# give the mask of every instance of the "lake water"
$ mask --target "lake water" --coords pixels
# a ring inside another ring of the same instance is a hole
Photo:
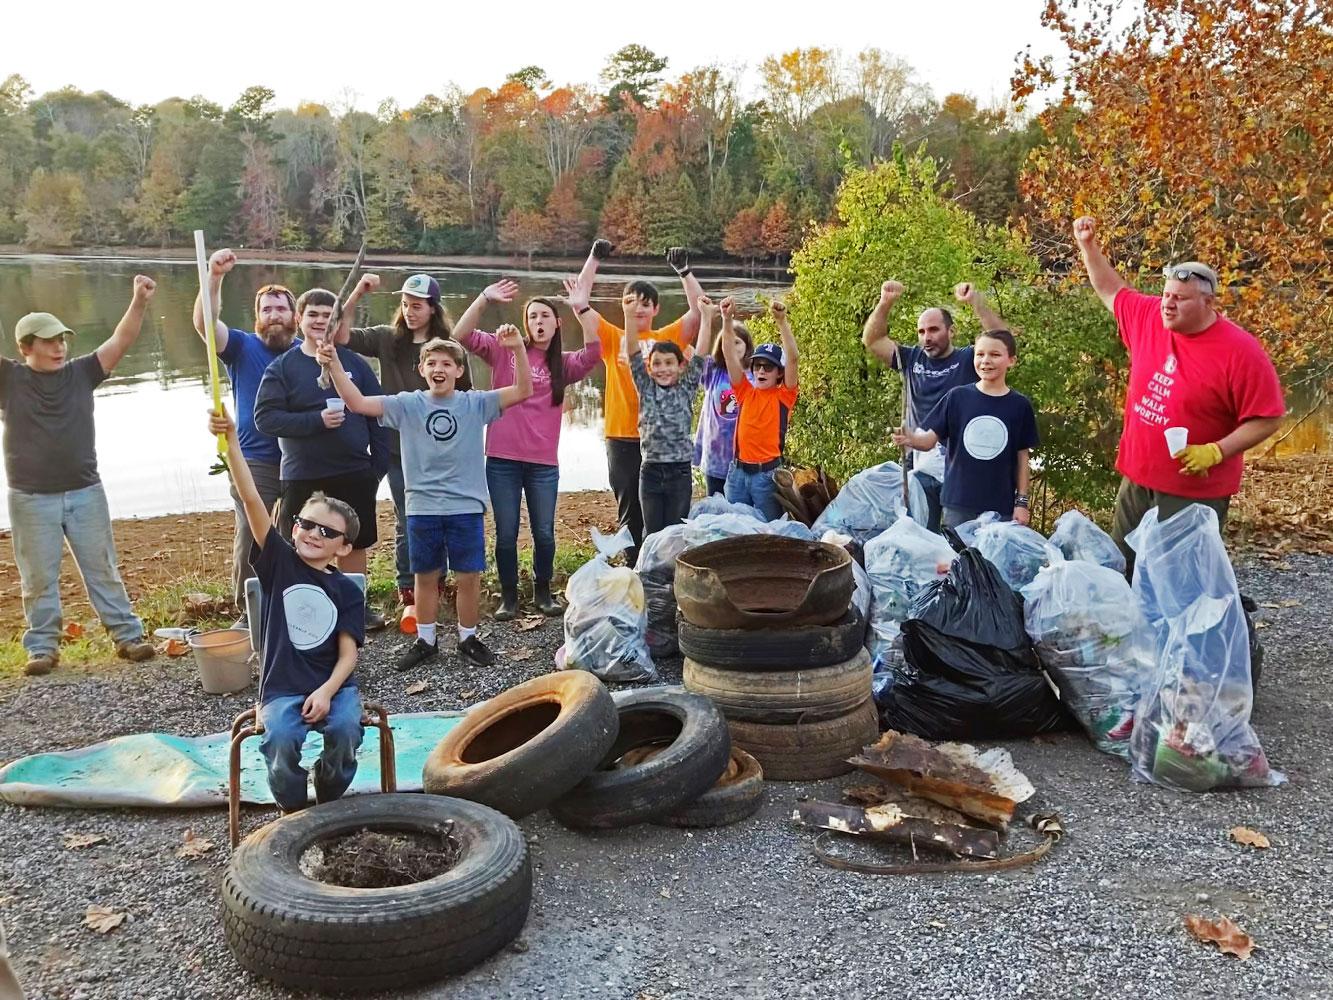
[[[230,508],[227,478],[207,475],[215,456],[213,440],[205,430],[205,411],[211,406],[206,349],[191,325],[191,310],[199,287],[194,261],[105,259],[27,256],[0,258],[0,353],[17,359],[12,325],[28,311],[51,311],[76,332],[72,354],[94,351],[111,333],[128,305],[133,274],[146,273],[159,284],[138,342],[96,394],[95,414],[99,468],[114,518]],[[590,376],[568,390],[559,453],[561,491],[608,488],[600,399],[605,375],[599,365]],[[264,284],[279,283],[299,292],[317,286],[338,290],[346,276],[346,266],[281,263],[239,264],[224,281],[221,317],[230,326],[252,330],[254,292]],[[488,329],[507,321],[521,326],[521,304],[526,295],[560,295],[566,272],[429,268],[440,283],[446,310],[456,318],[484,286],[506,275],[521,282],[520,299],[506,307],[490,307],[485,318]],[[614,318],[619,312],[619,289],[628,277],[649,277],[661,288],[661,322],[668,322],[685,312],[685,297],[675,276],[616,274],[597,282],[593,304]],[[375,267],[385,290],[363,301],[356,319],[358,325],[391,322],[399,298],[391,292],[420,267]],[[566,348],[578,349],[583,332],[567,313],[563,323]],[[754,279],[706,278],[707,288],[755,286]],[[489,386],[489,368],[474,357],[471,368],[478,387]],[[8,510],[0,503],[0,527],[8,527]],[[0,490],[7,484],[0,467]],[[387,482],[380,493],[388,499]]]

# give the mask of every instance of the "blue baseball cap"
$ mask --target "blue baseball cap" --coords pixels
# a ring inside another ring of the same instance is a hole
[[[396,294],[406,294],[427,299],[432,303],[438,302],[440,298],[440,290],[438,282],[427,274],[417,274],[409,277],[402,287]]]
[[[756,345],[747,363],[752,367],[756,361],[765,361],[780,369],[785,369],[784,355],[782,349],[778,344],[770,343]]]

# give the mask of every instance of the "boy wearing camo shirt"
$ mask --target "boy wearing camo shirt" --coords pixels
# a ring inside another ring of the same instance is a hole
[[[632,378],[639,396],[638,426],[642,451],[639,488],[645,536],[683,520],[688,515],[692,486],[692,442],[691,427],[695,396],[712,343],[711,322],[700,327],[697,350],[668,341],[642,342],[631,302],[626,301],[626,345]],[[700,306],[712,306],[706,297],[700,297]]]

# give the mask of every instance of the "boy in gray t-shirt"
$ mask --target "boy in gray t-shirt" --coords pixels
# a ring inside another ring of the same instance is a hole
[[[705,295],[698,300],[703,318],[696,347],[683,350],[670,341],[642,342],[630,307],[626,308],[626,345],[631,374],[639,396],[638,426],[642,455],[639,489],[645,536],[683,520],[688,513],[692,486],[691,463],[693,449],[691,426],[695,396],[713,340],[711,302]]]
[[[352,412],[379,418],[381,425],[398,430],[404,479],[410,565],[414,576],[418,637],[394,666],[406,671],[437,655],[436,624],[439,574],[451,568],[456,578],[459,654],[480,666],[494,665],[496,657],[475,634],[479,619],[480,575],[485,565],[485,514],[489,497],[484,476],[484,429],[507,409],[532,395],[532,382],[526,347],[516,326],[504,325],[497,332],[500,343],[515,356],[515,384],[496,391],[457,390],[454,385],[466,369],[466,352],[458,342],[435,338],[421,345],[419,370],[429,388],[400,394],[365,397],[348,377],[331,345],[323,345],[316,357],[329,368],[337,392]]]

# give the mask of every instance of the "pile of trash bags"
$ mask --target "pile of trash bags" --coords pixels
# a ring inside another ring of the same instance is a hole
[[[1040,569],[1049,564],[1050,558],[1047,540],[1038,532],[1031,528],[1012,521],[1004,521],[991,511],[958,527],[957,534],[966,546],[975,548],[996,567],[1011,589],[1018,591],[1033,581]]]
[[[819,537],[830,529],[849,536],[863,545],[895,523],[904,512],[902,470],[898,464],[890,461],[864,470],[851,478],[842,488],[812,525],[815,537]]]
[[[865,568],[871,590],[870,612],[871,638],[869,649],[872,658],[881,668],[892,667],[900,657],[900,625],[910,614],[915,598],[927,585],[946,574],[956,554],[942,536],[932,533],[903,513],[890,527],[871,539],[864,547]]]
[[[1227,786],[1268,786],[1282,783],[1286,777],[1271,768],[1250,722],[1253,699],[1249,635],[1237,583],[1220,534],[1216,513],[1197,503],[1160,522],[1157,508],[1152,508],[1126,540],[1136,553],[1133,590],[1152,630],[1155,643],[1155,671],[1137,713],[1129,752],[1135,778],[1197,792]]]
[[[617,553],[631,546],[634,540],[627,527],[608,537],[593,529],[592,538],[597,554],[569,577],[565,590],[567,605],[564,617],[565,643],[556,654],[556,665],[562,669],[585,669],[605,681],[661,683],[646,642],[647,620],[644,587],[634,569],[610,566],[609,560]]]
[[[1095,563],[1054,556],[1051,566],[1042,569],[1023,590],[1025,626],[1039,660],[1062,704],[1078,720],[1098,750],[1127,759],[1137,704],[1154,676],[1155,662],[1152,634],[1138,601],[1122,573]]]

